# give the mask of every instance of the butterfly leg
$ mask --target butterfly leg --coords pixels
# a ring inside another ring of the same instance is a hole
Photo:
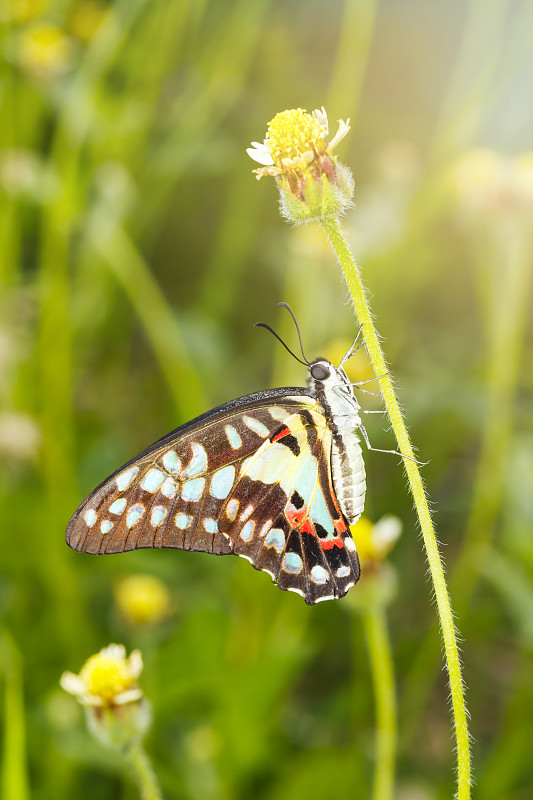
[[[371,446],[369,440],[368,435],[363,425],[359,426],[359,431],[360,430],[368,450],[372,451],[385,453],[398,455],[402,458],[407,459],[413,461],[420,466],[425,466],[430,462],[422,462],[412,457],[402,454],[400,451],[375,448]]]

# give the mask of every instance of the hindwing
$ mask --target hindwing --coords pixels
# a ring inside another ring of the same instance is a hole
[[[287,418],[258,451],[242,464],[240,481],[236,482],[225,503],[219,519],[219,529],[231,539],[233,552],[248,559],[256,569],[267,571],[282,589],[297,592],[310,604],[343,596],[359,577],[359,565],[355,545],[334,494],[331,473],[331,454],[332,434],[323,415],[316,409],[306,408]]]

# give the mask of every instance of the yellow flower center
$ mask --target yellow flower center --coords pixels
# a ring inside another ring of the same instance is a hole
[[[297,158],[316,149],[325,149],[324,140],[326,132],[318,120],[303,109],[299,108],[284,111],[277,114],[268,124],[267,135],[265,142],[274,162],[280,163],[283,158]]]
[[[129,689],[135,688],[137,682],[131,671],[130,665],[128,660],[98,653],[87,660],[79,674],[80,679],[84,682],[89,693],[107,702],[112,701],[116,696]]]

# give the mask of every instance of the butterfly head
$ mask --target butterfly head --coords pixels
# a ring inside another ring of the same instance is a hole
[[[353,387],[346,373],[342,367],[336,367],[328,360],[323,357],[310,362],[308,370],[309,379],[308,383],[309,387],[320,403],[333,417],[338,418],[338,424],[344,428],[344,421],[349,422],[349,426],[360,426],[361,422],[359,417],[360,405],[354,394]]]

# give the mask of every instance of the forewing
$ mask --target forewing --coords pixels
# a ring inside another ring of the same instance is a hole
[[[218,524],[220,532],[230,541],[233,552],[249,560],[256,569],[268,572],[281,589],[298,592],[308,604],[344,596],[359,578],[359,565],[355,545],[335,497],[331,471],[331,453],[332,435],[322,414],[316,409],[306,408],[287,418],[260,448],[240,464],[240,475],[220,510]]]
[[[67,543],[74,549],[94,554],[115,553],[142,548],[167,547],[224,554],[233,552],[233,539],[219,532],[218,519],[222,508],[241,474],[241,467],[297,409],[316,406],[316,402],[301,389],[278,389],[241,398],[204,415],[171,433],[108,478],[81,504],[68,525],[66,536]]]

